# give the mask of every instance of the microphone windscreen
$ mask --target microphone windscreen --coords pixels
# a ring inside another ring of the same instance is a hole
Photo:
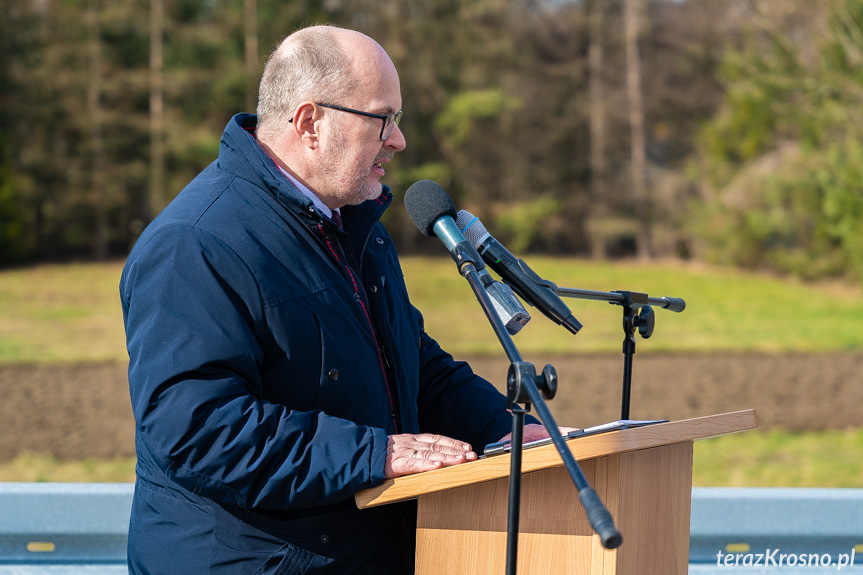
[[[461,210],[457,213],[456,224],[466,240],[477,248],[489,234],[479,218],[465,210]]]
[[[430,180],[421,180],[411,185],[406,192],[404,202],[408,214],[414,223],[425,236],[434,236],[434,224],[440,218],[447,215],[455,219],[456,215],[456,209],[451,199],[442,187]]]

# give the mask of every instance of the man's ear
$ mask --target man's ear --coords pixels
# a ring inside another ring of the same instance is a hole
[[[319,107],[310,102],[303,102],[295,111],[292,123],[294,129],[298,137],[305,145],[311,149],[316,149],[319,143],[319,138],[318,123],[322,117]]]

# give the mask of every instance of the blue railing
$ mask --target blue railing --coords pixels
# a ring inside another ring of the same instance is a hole
[[[126,543],[133,488],[133,484],[83,483],[0,483],[0,575],[117,575],[126,573]]]
[[[691,575],[774,574],[791,575],[839,573],[863,573],[863,489],[714,488],[694,488],[693,493],[690,532],[690,571]]]
[[[692,493],[690,575],[817,575],[831,573],[863,574],[863,489],[702,488],[694,488]],[[126,539],[133,486],[128,484],[0,483],[0,575],[117,575],[125,573]]]

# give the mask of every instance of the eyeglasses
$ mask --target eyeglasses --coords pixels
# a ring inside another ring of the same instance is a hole
[[[331,104],[317,102],[317,105],[328,108],[363,116],[375,118],[382,120],[382,126],[379,137],[384,142],[390,135],[394,126],[399,124],[402,117],[402,109],[395,113],[383,114],[376,114]]]

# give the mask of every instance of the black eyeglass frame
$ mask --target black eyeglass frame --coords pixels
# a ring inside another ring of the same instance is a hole
[[[380,141],[385,141],[391,134],[393,126],[398,125],[402,116],[402,109],[395,113],[383,114],[377,114],[354,109],[327,103],[315,102],[320,106],[358,115],[379,119],[383,122],[379,136]]]

